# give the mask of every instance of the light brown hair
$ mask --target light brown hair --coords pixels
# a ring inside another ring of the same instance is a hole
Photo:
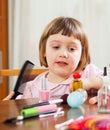
[[[60,32],[62,32],[62,35],[69,36],[73,35],[73,36],[79,40],[80,40],[82,47],[82,51],[81,58],[76,70],[83,70],[86,66],[86,65],[90,63],[90,56],[89,51],[88,40],[82,25],[79,21],[71,17],[60,17],[56,18],[49,23],[44,30],[44,31],[41,36],[39,43],[39,55],[41,67],[42,66],[48,67],[48,65],[45,57],[44,57],[46,46],[47,39],[48,39],[50,35],[56,34]]]

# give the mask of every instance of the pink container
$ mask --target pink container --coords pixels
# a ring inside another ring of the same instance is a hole
[[[41,101],[46,101],[50,100],[50,90],[46,90],[42,89],[43,90],[39,90],[39,96]]]

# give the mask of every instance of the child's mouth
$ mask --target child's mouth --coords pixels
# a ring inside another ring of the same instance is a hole
[[[62,61],[57,61],[59,62],[55,62],[60,66],[64,66],[69,65],[67,63]]]

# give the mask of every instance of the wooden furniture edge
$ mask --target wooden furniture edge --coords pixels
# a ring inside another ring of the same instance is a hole
[[[14,70],[10,69],[4,69],[0,70],[0,76],[17,76],[20,72],[20,70],[18,69],[12,69]],[[34,69],[31,71],[31,75],[37,75],[48,70],[48,69],[43,68],[45,69],[42,68],[40,69]]]

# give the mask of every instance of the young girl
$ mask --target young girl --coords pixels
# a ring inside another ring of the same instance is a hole
[[[42,84],[41,86],[42,79],[46,79],[46,81],[47,89],[50,90],[50,99],[52,99],[61,98],[64,94],[68,94],[71,92],[70,85],[73,78],[72,76],[75,71],[79,71],[83,74],[82,75],[83,88],[90,92],[91,90],[96,89],[96,90],[100,88],[102,83],[102,78],[101,80],[102,75],[102,71],[94,65],[90,63],[90,56],[89,51],[88,40],[81,23],[77,20],[73,18],[69,17],[58,17],[51,21],[46,27],[42,35],[41,36],[39,44],[39,55],[41,66],[43,66],[48,67],[48,71],[43,73],[38,76],[33,80],[28,82],[20,87],[21,90],[23,86],[26,86],[23,95],[18,96],[17,99],[26,98],[35,98],[39,97],[39,90],[42,89]],[[10,97],[12,96],[8,96],[8,100]],[[13,96],[13,91],[10,95],[12,94]]]

